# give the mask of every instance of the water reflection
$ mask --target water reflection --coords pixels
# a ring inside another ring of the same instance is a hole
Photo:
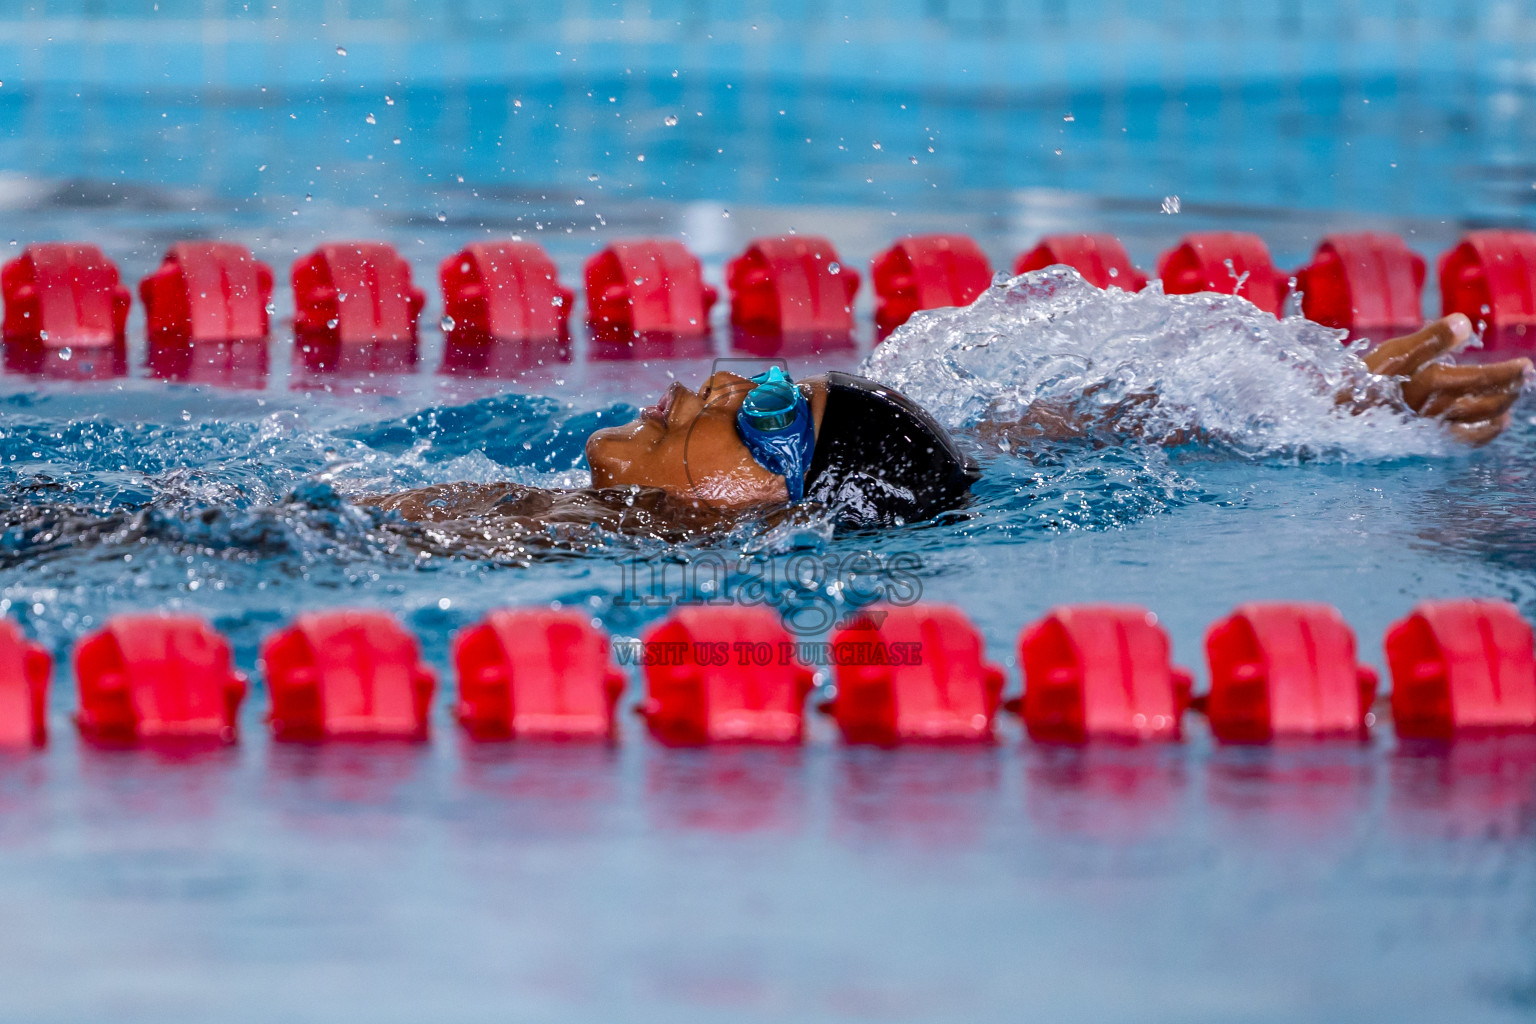
[[[798,748],[756,747],[716,747],[705,749],[656,748],[647,752],[645,771],[645,803],[657,826],[728,834],[793,831],[803,822],[804,802],[803,752]]]
[[[832,779],[833,834],[852,843],[882,843],[894,839],[945,849],[973,846],[982,838],[994,810],[1000,777],[1000,750],[989,746],[897,749],[847,748],[840,751]]]
[[[45,754],[39,749],[0,747],[0,845],[21,845],[47,833],[45,826],[48,819],[50,767]]]
[[[238,340],[162,338],[152,334],[146,340],[146,372],[151,377],[179,383],[200,384],[248,390],[259,390],[266,387],[269,369],[269,339],[264,337]]]
[[[1206,793],[1217,822],[1238,833],[1313,843],[1356,835],[1371,812],[1373,791],[1378,777],[1380,752],[1360,743],[1334,739],[1312,741],[1296,740],[1256,746],[1221,746],[1214,751],[1207,766]]]
[[[1430,741],[1403,741],[1390,762],[1390,818],[1403,831],[1448,838],[1477,837],[1503,841],[1536,835],[1536,734],[1508,734],[1461,738],[1449,743]]]
[[[1030,745],[1025,749],[1025,808],[1032,821],[1049,833],[1123,842],[1173,834],[1181,824],[1183,799],[1187,788],[1186,748],[1170,744],[1099,744],[1086,746]]]
[[[214,816],[236,793],[243,758],[240,749],[232,745],[207,740],[157,743],[139,747],[102,745],[82,741],[78,748],[79,770],[78,798],[87,813],[108,818],[124,816],[167,822],[198,820]]]
[[[606,821],[605,812],[619,803],[620,751],[606,743],[515,742],[465,743],[460,749],[461,768],[457,778],[471,798],[469,811],[460,818],[460,824],[476,835],[515,831],[559,834],[594,831]]]
[[[265,790],[283,818],[297,827],[320,832],[352,830],[360,823],[387,834],[399,828],[404,817],[401,810],[420,802],[412,792],[429,780],[429,767],[433,756],[429,745],[388,741],[355,741],[319,744],[271,743],[267,757]]]

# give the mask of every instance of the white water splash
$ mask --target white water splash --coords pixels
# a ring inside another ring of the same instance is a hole
[[[1139,293],[1093,287],[1070,268],[1057,266],[996,282],[969,307],[920,312],[871,353],[861,372],[916,399],[951,429],[1021,421],[1048,407],[1096,430],[1165,443],[1204,437],[1250,455],[1314,455],[1366,459],[1445,453],[1454,444],[1441,426],[1404,411],[1396,382],[1369,374],[1355,349],[1341,344],[1341,333],[1295,316],[1279,320],[1242,298],[1212,294],[1166,296],[1155,282]],[[1380,402],[1362,412],[1335,400],[1340,393]]]

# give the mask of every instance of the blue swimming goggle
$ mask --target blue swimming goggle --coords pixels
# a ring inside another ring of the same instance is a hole
[[[810,466],[815,441],[813,420],[807,398],[780,367],[775,366],[751,379],[755,386],[747,396],[737,416],[738,433],[754,459],[767,470],[784,477],[791,501],[801,501],[804,494],[804,477]]]

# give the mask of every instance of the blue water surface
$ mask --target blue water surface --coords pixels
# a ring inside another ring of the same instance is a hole
[[[3,1020],[60,1020],[779,1019],[1016,1019],[1022,1012],[1107,1020],[1493,1020],[1526,1016],[1532,1001],[1531,849],[1536,747],[1518,737],[1415,750],[1390,739],[1272,750],[1216,749],[1196,721],[1183,747],[1059,750],[1028,745],[1010,724],[992,750],[843,750],[820,720],[805,751],[668,751],[627,722],[618,749],[475,747],[457,734],[440,699],[433,742],[421,749],[276,747],[264,738],[258,678],[237,749],[191,757],[82,748],[68,726],[70,645],[113,613],[165,608],[203,613],[231,637],[248,671],[262,639],[299,610],[377,605],[402,617],[446,680],[450,635],[499,605],[584,607],[615,636],[635,636],[667,608],[618,604],[628,566],[756,551],[762,530],[671,549],[614,536],[594,551],[537,553],[523,565],[422,554],[403,529],[344,501],[344,495],[458,479],[579,480],[581,437],[672,379],[698,380],[708,361],[547,366],[512,384],[416,375],[285,390],[281,345],[271,386],[241,393],[143,380],[78,384],[7,380],[0,448],[8,528],[0,536],[0,604],[59,657],[52,746],[0,767]],[[970,515],[952,524],[837,537],[809,549],[830,559],[906,553],[917,559],[923,598],[964,607],[1018,687],[1013,645],[1020,627],[1057,602],[1140,601],[1160,613],[1180,660],[1200,670],[1202,629],[1241,600],[1296,597],[1337,603],[1379,667],[1382,630],[1421,597],[1503,596],[1536,614],[1536,548],[1529,531],[1535,426],[1524,408],[1510,434],[1485,450],[1442,458],[1250,460],[1203,449],[1049,447],[1015,455],[980,446],[986,471]]]
[[[1017,690],[1020,627],[1063,601],[1138,601],[1157,611],[1180,661],[1203,680],[1202,631],[1241,600],[1292,598],[1336,603],[1378,669],[1384,628],[1424,597],[1502,596],[1536,617],[1536,411],[1527,399],[1508,434],[1486,449],[1434,457],[1243,457],[1207,448],[1049,446],[1008,453],[961,434],[985,469],[968,515],[941,524],[827,538],[754,526],[677,546],[611,535],[577,549],[459,557],[348,498],[443,481],[579,484],[582,440],[679,381],[702,381],[711,360],[598,362],[578,326],[574,357],[504,381],[443,376],[435,266],[467,242],[518,235],[543,242],[572,286],[590,254],[619,236],[681,235],[719,285],[725,262],[757,234],[824,232],[853,269],[907,232],[969,231],[999,268],[1054,230],[1113,230],[1143,268],[1189,229],[1256,229],[1291,269],[1331,230],[1389,228],[1431,260],[1470,225],[1530,223],[1531,19],[1518,5],[1167,5],[1152,14],[1111,4],[721,5],[717,21],[656,5],[306,4],[255,11],[178,0],[157,11],[48,2],[0,14],[0,256],[45,239],[95,240],[134,285],[179,238],[237,239],[274,267],[279,284],[269,374],[242,391],[147,379],[140,308],[130,319],[129,377],[84,384],[0,375],[0,608],[56,655],[49,747],[0,757],[0,1021],[614,1021],[1492,1021],[1529,1019],[1536,1008],[1536,745],[1521,736],[1415,748],[1380,727],[1370,743],[1218,748],[1195,717],[1181,746],[1069,750],[1030,745],[1009,721],[990,750],[846,750],[817,715],[804,750],[663,750],[627,715],[616,748],[471,745],[450,722],[452,633],[502,605],[582,607],[615,637],[635,638],[668,607],[617,601],[635,568],[750,555],[782,563],[791,544],[829,561],[911,555],[925,599],[959,604]],[[267,740],[258,672],[235,748],[196,755],[93,749],[74,735],[71,646],[113,614],[165,609],[208,615],[253,673],[261,640],[300,611],[377,606],[400,616],[443,679],[428,745],[295,747]],[[420,370],[403,376],[317,377],[292,363],[287,267],[321,240],[390,240],[428,293]],[[867,287],[855,351],[791,361],[795,373],[855,366],[871,347]],[[721,303],[713,351],[729,351]]]

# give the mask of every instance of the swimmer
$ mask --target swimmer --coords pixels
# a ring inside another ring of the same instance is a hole
[[[597,430],[585,444],[593,488],[567,493],[510,485],[449,484],[359,500],[398,513],[407,520],[441,523],[492,516],[542,530],[553,525],[596,525],[624,532],[651,532],[663,539],[727,526],[742,513],[803,504],[830,509],[841,524],[872,527],[923,521],[963,507],[979,467],[926,411],[896,391],[850,373],[831,372],[794,382],[778,367],[752,378],[717,371],[696,391],[677,383],[630,424]],[[1370,373],[1399,381],[1400,397],[1340,395],[1340,405],[1399,401],[1415,414],[1442,421],[1454,437],[1472,446],[1488,443],[1510,424],[1510,410],[1532,372],[1527,358],[1479,365],[1453,365],[1444,358],[1469,343],[1473,325],[1457,314],[1432,322],[1414,334],[1382,343],[1361,358]],[[983,425],[982,436],[1007,437],[1013,444],[1094,436],[1101,424],[1085,422],[1081,414],[1042,404],[1012,423]]]

